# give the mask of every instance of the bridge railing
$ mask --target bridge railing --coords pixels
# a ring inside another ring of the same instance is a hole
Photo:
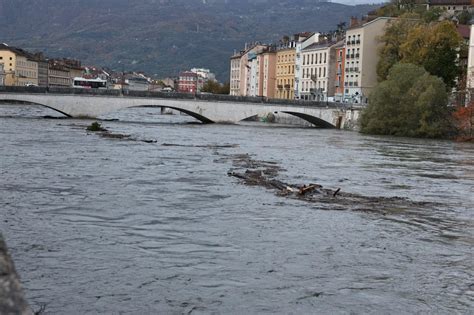
[[[293,105],[307,107],[319,107],[342,108],[346,109],[352,107],[357,104],[332,102],[326,102],[302,100],[272,99],[261,97],[237,96],[199,93],[195,94],[187,93],[147,91],[127,91],[108,89],[86,89],[70,88],[48,87],[31,87],[9,86],[0,86],[0,93],[14,93],[37,94],[50,94],[73,95],[111,96],[122,97],[135,97],[172,99],[195,100],[209,101],[226,102],[251,103],[253,104],[258,103],[272,105]]]

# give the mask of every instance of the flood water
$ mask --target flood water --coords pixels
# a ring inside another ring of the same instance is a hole
[[[2,105],[0,109],[0,229],[7,241],[30,304],[36,310],[45,305],[45,314],[92,314],[96,313],[131,314],[336,314],[472,313],[474,307],[474,145],[442,141],[366,136],[351,132],[258,124],[236,125],[197,125],[191,117],[176,115],[160,115],[159,109],[147,108],[125,110],[105,117],[102,125],[113,132],[131,135],[132,140],[108,139],[84,130],[92,121],[42,118],[55,113],[36,106]],[[278,178],[293,183],[313,183],[367,196],[401,197],[432,204],[429,208],[394,211],[388,214],[373,211],[331,210],[325,205],[280,197],[262,187],[246,186],[226,174],[233,167],[231,157],[235,154],[249,154],[252,158],[276,163],[285,169]]]

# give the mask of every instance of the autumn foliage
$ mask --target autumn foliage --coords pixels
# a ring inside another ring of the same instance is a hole
[[[464,107],[459,107],[453,114],[455,119],[458,130],[459,135],[458,140],[463,141],[474,141],[474,100],[468,106]]]

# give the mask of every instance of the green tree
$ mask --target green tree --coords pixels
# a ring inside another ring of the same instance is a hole
[[[230,84],[231,83],[227,82],[223,84],[220,89],[219,94],[226,94],[226,95],[230,94]]]
[[[379,81],[385,80],[392,66],[401,61],[402,57],[400,50],[400,48],[405,42],[411,29],[423,23],[415,17],[417,15],[406,14],[401,18],[391,23],[387,26],[384,34],[379,39],[382,44],[379,50],[380,59],[377,65],[377,73]]]
[[[445,86],[441,79],[429,74],[422,67],[411,64],[396,64],[391,69],[386,81],[379,83],[370,96],[370,102],[361,115],[361,132],[371,134],[435,138],[448,136],[452,130],[452,124],[450,120],[450,111],[447,106],[448,98]]]
[[[222,84],[222,85],[218,83],[219,82],[212,80],[210,80],[206,82],[201,90],[201,92],[211,93],[216,94],[229,94],[230,92],[230,84],[228,83]]]
[[[460,24],[469,24],[469,23],[472,18],[472,14],[467,10],[463,10],[457,17],[458,20]]]
[[[458,52],[462,43],[462,38],[458,33],[454,24],[448,21],[443,21],[439,23],[426,25],[419,25],[411,29],[407,36],[406,40],[400,47],[401,61],[405,63],[410,63],[423,66],[430,73],[443,79],[444,83],[450,88],[454,87],[456,79],[459,73],[459,69],[457,61],[458,57]]]
[[[208,80],[204,85],[200,92],[203,92],[217,94],[219,94],[218,93],[220,89],[220,84],[216,81],[212,80]]]

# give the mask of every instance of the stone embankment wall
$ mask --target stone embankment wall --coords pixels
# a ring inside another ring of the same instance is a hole
[[[0,314],[32,315],[33,313],[26,301],[20,284],[18,276],[15,270],[13,262],[9,255],[7,247],[0,233]]]

